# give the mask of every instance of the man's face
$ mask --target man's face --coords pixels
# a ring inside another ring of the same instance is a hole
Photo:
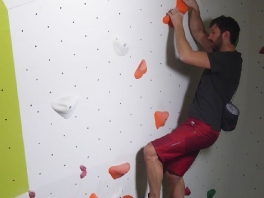
[[[208,39],[211,43],[211,47],[214,52],[217,51],[219,51],[223,43],[222,35],[220,29],[216,26],[218,25],[213,25],[210,29],[210,34],[208,38]]]

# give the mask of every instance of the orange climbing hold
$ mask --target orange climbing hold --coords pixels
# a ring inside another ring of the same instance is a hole
[[[133,198],[133,197],[129,195],[126,195],[121,198]]]
[[[183,14],[185,14],[188,10],[188,6],[181,0],[177,0],[176,8]]]
[[[154,115],[156,127],[158,129],[162,126],[164,126],[169,116],[169,113],[167,112],[162,112],[158,111],[154,113]]]
[[[170,16],[169,15],[165,15],[167,16],[163,17],[163,22],[164,24],[168,24],[170,27],[174,27],[170,19]]]
[[[128,163],[123,163],[125,164],[121,164],[116,166],[111,166],[109,169],[109,173],[112,177],[114,179],[120,178],[121,177],[127,173],[130,169],[130,164]]]
[[[140,63],[137,69],[134,74],[134,77],[137,79],[141,78],[147,71],[147,65],[145,60],[143,59]]]
[[[92,193],[89,198],[98,198],[95,193]]]
[[[181,0],[177,0],[176,3],[176,8],[183,14],[185,14],[188,10],[188,6]],[[164,24],[168,24],[170,27],[174,27],[172,23],[169,15],[165,15],[167,16],[163,17],[163,22]]]

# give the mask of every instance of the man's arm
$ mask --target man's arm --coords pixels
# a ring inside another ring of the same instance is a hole
[[[205,31],[204,25],[201,18],[200,13],[200,11],[197,3],[196,0],[183,0],[186,5],[189,6],[188,16],[189,18],[189,25],[190,31],[194,39],[208,52],[212,52],[210,40],[209,42],[208,38],[209,34]]]
[[[174,9],[168,12],[169,17],[170,16],[175,29],[176,47],[178,51],[179,55],[181,61],[185,62],[185,63],[200,67],[209,69],[211,68],[209,59],[206,52],[197,51],[193,51],[185,36],[183,25],[183,15],[176,9]]]

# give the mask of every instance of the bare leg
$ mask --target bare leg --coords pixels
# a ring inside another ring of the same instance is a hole
[[[169,173],[167,170],[166,172],[166,176],[168,180],[170,193],[170,198],[184,198],[185,194],[185,185],[182,177],[176,175],[172,173]]]
[[[147,177],[150,189],[149,198],[160,198],[161,182],[162,184],[163,174],[163,168],[162,164],[158,158],[157,154],[154,147],[153,147],[152,143],[150,143],[146,145],[144,149],[144,156],[146,167]]]

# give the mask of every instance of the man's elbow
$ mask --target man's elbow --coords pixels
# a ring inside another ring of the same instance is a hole
[[[186,54],[179,54],[179,57],[181,61],[187,64],[189,63],[189,57],[191,57]]]

